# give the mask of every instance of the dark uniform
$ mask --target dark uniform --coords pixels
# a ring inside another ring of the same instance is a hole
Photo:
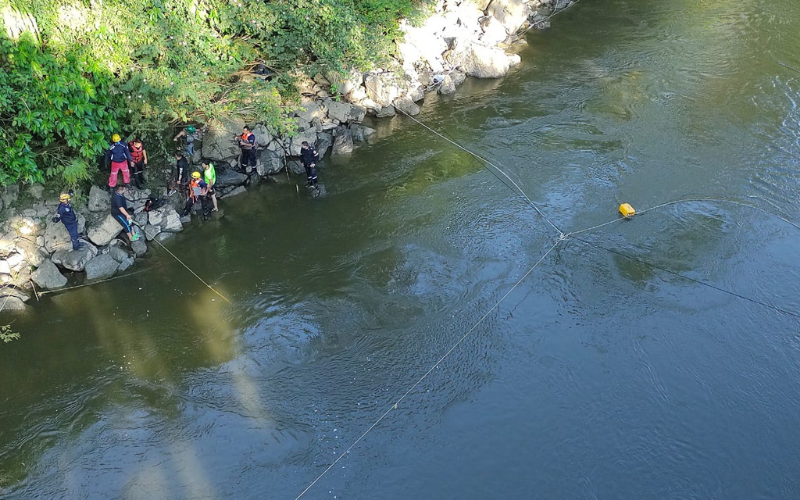
[[[304,146],[301,147],[301,161],[307,173],[307,186],[310,187],[316,186],[318,180],[316,172],[316,164],[319,159],[318,153],[312,145]]]
[[[69,233],[72,243],[73,250],[78,250],[82,246],[79,240],[78,227],[78,219],[76,214],[69,201],[65,202],[61,202],[57,210],[57,216],[53,218],[53,222],[61,221]]]

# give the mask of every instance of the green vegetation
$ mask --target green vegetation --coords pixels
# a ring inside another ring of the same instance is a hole
[[[0,139],[0,184],[53,180],[61,184],[76,184],[89,179],[112,133],[158,136],[169,124],[199,122],[234,113],[268,124],[279,133],[292,130],[286,114],[295,79],[301,73],[336,72],[354,66],[364,70],[389,58],[398,32],[398,20],[411,14],[426,0],[146,0],[138,1],[40,0],[36,2],[0,0]],[[269,68],[271,79],[259,78],[250,71],[259,64]]]
[[[2,325],[0,328],[0,340],[4,343],[8,343],[12,341],[20,338],[19,333],[11,331],[11,325]]]

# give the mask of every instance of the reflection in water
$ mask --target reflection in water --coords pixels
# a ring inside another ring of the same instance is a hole
[[[347,447],[510,287],[555,240],[551,229],[474,160],[402,117],[375,123],[377,140],[348,156],[326,159],[320,173],[331,196],[312,201],[283,178],[226,202],[226,218],[193,227],[167,245],[235,304],[228,306],[157,247],[139,264],[148,271],[127,278],[45,298],[14,324],[24,338],[0,349],[0,491],[9,498],[292,498]],[[798,384],[800,348],[795,325],[784,317],[579,243],[566,241],[475,333],[312,491],[311,498],[453,498],[687,498],[796,497]],[[797,76],[775,60],[797,67],[799,4],[790,0],[694,2],[611,0],[580,3],[546,32],[530,33],[521,68],[502,81],[469,81],[454,96],[427,96],[421,120],[497,163],[566,231],[612,220],[621,201],[641,207],[698,195],[748,201],[795,219],[800,120]],[[780,221],[737,207],[695,202],[662,210],[585,235],[666,268],[792,310],[800,310],[797,231]]]

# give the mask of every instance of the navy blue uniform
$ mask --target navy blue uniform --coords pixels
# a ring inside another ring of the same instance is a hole
[[[115,191],[112,196],[111,203],[111,214],[120,224],[122,226],[126,233],[131,233],[131,228],[126,216],[121,213],[120,208],[127,210],[126,198],[121,194]]]
[[[69,202],[61,202],[57,210],[57,216],[55,217],[56,221],[59,220],[63,223],[69,234],[72,242],[73,250],[76,250],[80,248],[80,244],[78,230],[78,220],[77,215]]]
[[[306,148],[301,148],[301,161],[306,171],[308,181],[307,186],[316,186],[318,181],[316,171],[316,163],[318,160],[318,153],[312,145]]]

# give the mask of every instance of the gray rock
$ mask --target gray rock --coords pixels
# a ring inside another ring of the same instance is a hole
[[[90,280],[97,279],[104,279],[113,276],[117,271],[119,267],[119,263],[110,254],[105,254],[96,257],[88,262],[85,267],[86,278]]]
[[[10,275],[11,273],[11,267],[9,263],[5,260],[0,260],[0,274],[5,274]]]
[[[256,145],[259,147],[266,147],[274,138],[265,125],[260,124],[254,127],[253,127],[252,131],[256,138]],[[238,132],[241,133],[241,131]]]
[[[310,144],[315,144],[317,140],[317,135],[316,131],[312,130],[308,130],[291,138],[289,148],[289,154],[292,156],[299,156],[301,153],[301,146],[303,141],[306,141]]]
[[[143,202],[147,200],[151,195],[151,191],[148,189],[138,189],[133,187],[129,187],[125,192],[125,198],[130,202],[134,202],[135,206],[137,202]]]
[[[322,132],[318,133],[317,140],[315,147],[318,153],[320,158],[324,157],[332,146],[333,142],[333,138],[332,134]]]
[[[247,175],[233,171],[232,169],[227,169],[223,172],[217,172],[217,177],[215,186],[220,188],[224,187],[241,185],[245,183],[247,179]]]
[[[162,223],[164,216],[164,212],[163,208],[157,210],[153,210],[148,213],[148,223],[152,225],[159,225]]]
[[[0,311],[20,311],[25,310],[26,307],[23,301],[16,297],[8,295],[4,296],[0,296]]]
[[[169,232],[179,232],[183,230],[183,225],[180,219],[180,215],[171,207],[165,207],[167,208],[162,225],[162,231]]]
[[[393,103],[396,109],[408,115],[413,116],[417,115],[420,111],[420,107],[413,102],[410,98],[404,96],[397,99]]]
[[[267,150],[263,150],[260,155],[260,160],[257,165],[257,171],[260,176],[271,175],[280,172],[283,168],[283,156],[273,151]]]
[[[19,194],[19,186],[15,184],[11,184],[6,186],[0,193],[0,199],[2,200],[5,207],[10,207],[14,205],[18,198]]]
[[[414,88],[410,88],[407,95],[412,102],[416,102],[421,101],[424,97],[424,87],[420,85],[416,85],[412,87]]]
[[[379,74],[370,74],[366,76],[364,80],[367,96],[376,103],[379,107],[385,107],[389,105],[401,95],[403,85],[398,76],[393,73],[381,73]]]
[[[128,257],[128,258],[119,263],[119,266],[117,271],[120,272],[127,270],[129,268],[134,264],[135,260],[133,257]]]
[[[244,186],[239,186],[234,189],[223,196],[222,198],[228,198],[242,194],[246,192],[247,190]]]
[[[465,81],[467,77],[466,74],[460,71],[456,70],[453,70],[449,75],[454,84],[457,86],[461,85]]]
[[[49,255],[56,251],[62,249],[72,249],[72,242],[66,227],[60,222],[55,223],[48,222],[44,235],[44,242],[43,247]],[[84,232],[86,222],[84,217],[78,213],[78,232]]]
[[[301,109],[299,109],[295,112],[296,116],[307,122],[311,122],[315,119],[321,119],[325,117],[325,110],[317,101],[305,100],[301,104]]]
[[[23,263],[25,259],[24,256],[17,252],[13,252],[4,260],[7,264],[12,270],[17,271],[19,270],[19,266]]]
[[[15,241],[15,246],[18,252],[19,252],[23,255],[25,260],[32,266],[37,267],[41,265],[45,257],[39,249],[37,245],[29,240],[22,238],[20,238]]]
[[[5,286],[0,292],[4,296],[9,296],[14,297],[18,299],[23,302],[27,302],[30,300],[31,296],[27,293],[23,291],[18,287],[12,286]],[[27,286],[28,282],[25,283]]]
[[[325,99],[324,104],[328,111],[328,116],[332,119],[339,120],[340,123],[357,123],[362,121],[366,114],[366,109],[360,106],[356,106],[345,102],[340,102],[330,99]]]
[[[144,229],[145,236],[147,241],[153,240],[157,235],[161,233],[161,226],[157,225],[148,224]]]
[[[39,200],[42,198],[44,190],[44,186],[40,184],[36,183],[38,184],[34,184],[29,188],[28,192],[34,199]]]
[[[148,213],[146,212],[141,212],[134,214],[133,220],[139,225],[143,227],[147,224],[149,219],[148,217]]]
[[[127,251],[118,245],[114,245],[109,248],[108,254],[115,260],[120,263],[129,258],[130,256]]]
[[[87,205],[89,211],[94,212],[107,212],[110,208],[110,202],[111,196],[109,192],[97,186],[92,186],[89,193],[89,197]]]
[[[481,78],[497,78],[505,76],[508,72],[510,68],[519,62],[519,55],[508,55],[501,49],[497,47],[483,45],[476,43],[467,43],[459,45],[458,50],[453,53],[450,57],[450,63],[460,68],[466,75]]]
[[[60,288],[65,286],[67,282],[67,278],[62,275],[54,263],[52,263],[50,259],[45,259],[32,274],[31,278],[36,285],[45,290],[50,290]]]
[[[116,236],[122,232],[122,226],[109,214],[99,222],[88,229],[88,237],[95,245],[102,246],[108,245]]]
[[[392,117],[396,115],[396,111],[394,107],[395,106],[390,105],[388,106],[382,107],[375,115],[376,117],[381,118],[388,117]]]
[[[335,155],[348,154],[353,152],[354,146],[352,133],[348,130],[344,132],[338,134],[335,138],[334,143],[332,149],[332,154]]]
[[[83,271],[87,263],[93,259],[98,253],[97,248],[85,241],[84,246],[77,250],[66,250],[62,249],[55,252],[51,257],[52,263],[69,270],[78,272]]]
[[[299,160],[288,160],[287,163],[287,167],[291,173],[299,175],[305,175],[305,170],[302,164]]]
[[[174,233],[162,232],[163,233],[159,233],[156,237],[157,242],[163,242],[168,240],[175,236],[175,234]]]
[[[438,93],[445,95],[452,94],[456,92],[456,86],[449,74],[448,75],[444,77],[444,78],[441,84],[438,89]]]
[[[184,215],[186,216],[181,216],[180,220],[183,225],[191,223],[191,215]]]
[[[139,237],[139,239],[131,243],[131,247],[134,253],[138,258],[146,254],[147,250],[147,245],[144,238]]]
[[[239,118],[235,117],[230,119],[212,121],[209,125],[209,129],[204,136],[202,147],[202,156],[212,160],[228,160],[238,157],[240,153],[240,148],[234,138],[240,136],[245,122]]]

